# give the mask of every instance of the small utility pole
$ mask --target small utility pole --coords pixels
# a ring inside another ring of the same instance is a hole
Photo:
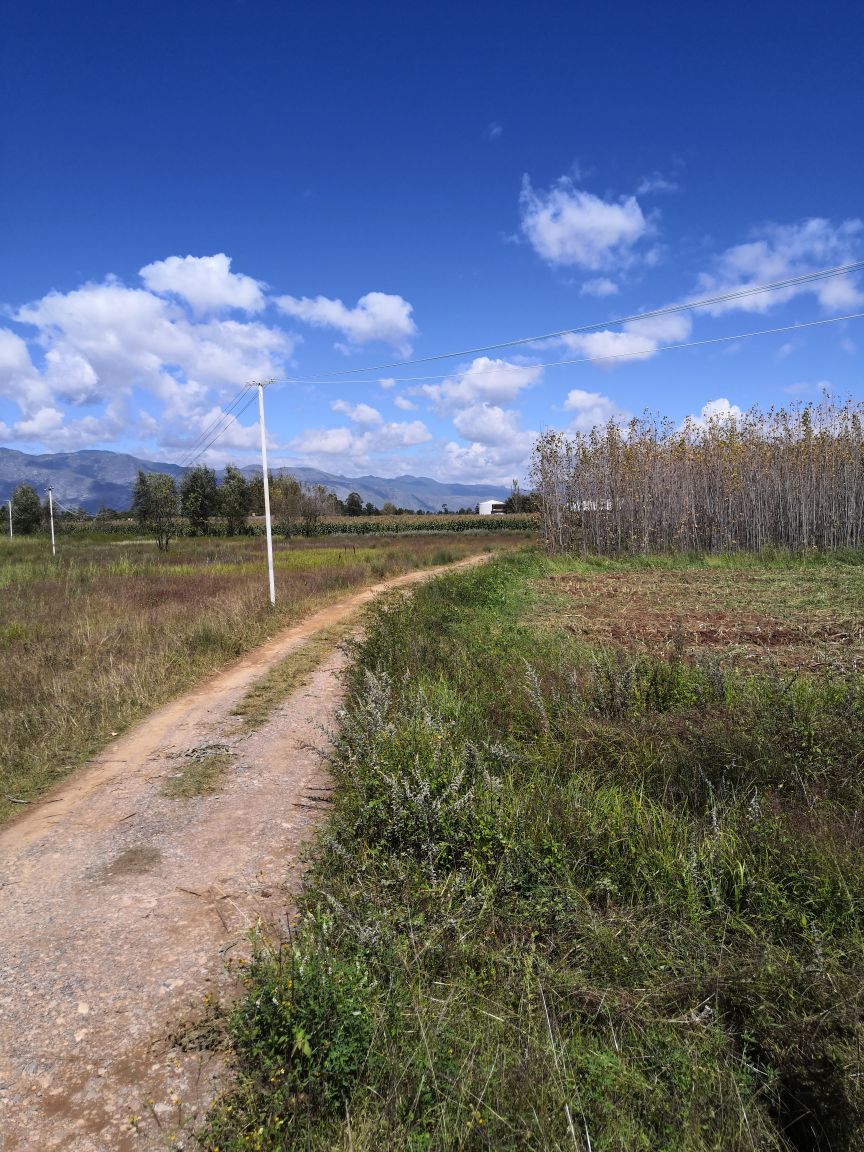
[[[51,534],[52,556],[56,556],[55,537],[54,531],[53,508],[52,488],[48,487],[49,508],[50,530]]]
[[[11,497],[8,501],[9,532],[10,540],[13,536],[12,509],[12,502]]]
[[[269,592],[271,605],[275,606],[275,588],[270,505],[268,471],[266,445],[266,436],[263,392],[264,394],[264,384],[258,381],[259,419],[261,438],[262,466],[267,549],[269,581]]]

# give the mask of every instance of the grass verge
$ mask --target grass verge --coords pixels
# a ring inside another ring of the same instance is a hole
[[[864,1147],[863,1021],[864,688],[853,658],[815,667],[749,666],[673,642],[636,650],[568,631],[550,608],[566,609],[568,593],[549,589],[567,565],[523,554],[442,579],[374,607],[350,677],[350,700],[334,750],[335,807],[305,887],[298,932],[278,946],[262,947],[245,974],[250,992],[230,1021],[237,1066],[236,1089],[216,1107],[203,1143],[218,1149],[530,1149],[847,1152]],[[749,563],[784,600],[791,566],[782,560]],[[834,608],[847,614],[852,567],[837,561],[824,569],[837,579]],[[630,579],[640,566],[625,562],[616,569]]]

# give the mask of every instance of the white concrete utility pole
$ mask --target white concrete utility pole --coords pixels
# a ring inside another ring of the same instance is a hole
[[[12,502],[11,497],[8,501],[9,532],[10,540],[13,536],[12,509]]]
[[[261,438],[262,466],[267,549],[269,581],[269,592],[271,605],[275,606],[275,587],[272,540],[272,535],[266,443],[266,434],[264,408],[264,384],[258,381],[259,419]]]
[[[54,525],[53,512],[53,505],[52,488],[48,487],[49,508],[50,530],[51,536],[52,556],[56,556]]]

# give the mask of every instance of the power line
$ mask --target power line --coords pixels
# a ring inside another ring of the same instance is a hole
[[[214,432],[217,427],[226,421],[225,428],[230,425],[232,417],[231,412],[248,392],[252,385],[248,383],[241,388],[228,407],[221,411],[219,416],[205,429],[199,435],[186,449],[186,456],[180,466],[189,467],[189,462],[202,442]]]
[[[435,354],[417,358],[380,364],[362,368],[329,371],[295,379],[296,383],[311,383],[328,378],[339,378],[356,373],[374,373],[437,361],[476,355],[481,353],[545,341],[593,331],[630,322],[659,317],[697,308],[707,307],[828,278],[847,274],[864,268],[864,260],[824,269],[783,280],[757,286],[752,286],[714,296],[692,300],[614,319],[586,324],[536,336],[527,337],[451,352]]]
[[[496,370],[528,371],[538,368],[546,369],[600,361],[642,357],[672,350],[685,349],[773,334],[781,334],[846,321],[864,318],[864,311],[850,314],[767,329],[763,329],[681,343],[650,347],[624,352],[594,355],[557,361],[521,365],[513,364],[496,365]],[[448,379],[453,373],[434,375],[405,377],[396,380],[397,384],[439,381]],[[369,380],[339,380],[340,384],[368,384]],[[279,382],[287,384],[308,382],[299,378]]]
[[[256,401],[256,394],[254,390],[251,396],[239,411],[229,417],[227,423],[215,433],[210,440],[202,446],[195,456],[185,462],[181,467],[186,468],[192,467],[198,459],[224,435],[233,424],[239,422],[240,418],[246,411]]]

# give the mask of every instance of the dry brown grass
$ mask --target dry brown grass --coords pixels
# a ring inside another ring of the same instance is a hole
[[[260,540],[179,540],[167,556],[158,554],[152,543],[98,544],[66,540],[53,562],[43,540],[7,542],[0,556],[0,821],[21,812],[20,801],[32,801],[136,719],[319,606],[340,598],[348,591],[406,571],[443,564],[477,552],[511,546],[515,541],[438,534],[433,537],[370,539],[354,544],[336,539],[276,545],[277,608],[272,611],[267,600],[264,542]]]

